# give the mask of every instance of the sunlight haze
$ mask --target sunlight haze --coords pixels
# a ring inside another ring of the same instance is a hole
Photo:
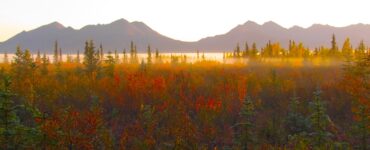
[[[368,5],[369,2],[365,0],[325,0],[327,1],[317,0],[306,1],[300,0],[282,0],[278,1],[274,0],[205,0],[201,1],[197,0],[176,1],[172,0],[158,0],[154,1],[150,0],[121,1],[115,0],[81,0],[77,1],[71,0],[58,1],[50,0],[2,0],[0,7],[0,42],[5,41],[23,30],[28,31],[38,27],[52,22],[57,21],[66,26],[70,26],[77,29],[90,24],[107,24],[116,20],[123,18],[129,21],[139,21],[143,22],[153,29],[162,34],[171,38],[186,41],[196,41],[202,38],[228,32],[232,28],[249,20],[254,21],[260,24],[271,20],[287,28],[297,25],[303,27],[308,27],[315,23],[326,24],[339,27],[360,23],[370,24],[370,19]]]

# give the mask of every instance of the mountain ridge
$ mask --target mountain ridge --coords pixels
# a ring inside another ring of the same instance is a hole
[[[366,43],[370,43],[370,38],[366,36],[370,34],[370,25],[361,23],[340,27],[336,27],[328,25],[314,24],[306,28],[298,26],[294,26],[286,28],[272,21],[261,24],[249,20],[243,24],[240,24],[225,33],[206,37],[194,42],[189,42],[173,39],[159,33],[142,22],[138,21],[130,22],[122,18],[106,24],[86,25],[79,29],[75,29],[69,26],[67,27],[56,21],[50,23],[29,31],[23,31],[3,42],[0,42],[0,52],[14,52],[17,45],[19,45],[23,48],[29,48],[33,52],[38,51],[51,53],[52,51],[54,42],[57,41],[62,49],[66,52],[74,53],[78,50],[82,51],[85,40],[93,40],[97,45],[102,43],[105,48],[109,50],[114,50],[116,49],[120,51],[125,47],[127,52],[130,42],[134,41],[138,48],[139,52],[145,52],[148,45],[161,51],[172,52],[192,52],[199,50],[208,52],[213,51],[223,51],[232,50],[236,43],[243,45],[244,42],[248,41],[250,45],[255,41],[259,47],[264,45],[269,41],[276,42],[280,42],[283,47],[287,47],[288,41],[293,39],[297,42],[302,42],[308,47],[312,48],[320,46],[329,46],[332,34],[336,34],[338,46],[342,43],[346,37],[350,37],[354,45],[358,44],[362,39]]]

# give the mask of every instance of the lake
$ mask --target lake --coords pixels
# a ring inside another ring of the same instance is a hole
[[[176,52],[178,53],[160,53],[161,56],[164,62],[170,61],[171,56],[182,57],[183,59],[185,55],[186,57],[186,61],[189,62],[195,62],[197,59],[197,53],[180,53]],[[220,63],[223,59],[223,53],[217,52],[211,52],[209,53],[204,53],[204,56],[206,60],[220,61]],[[139,62],[143,60],[146,61],[147,59],[147,53],[137,53]],[[62,60],[65,61],[66,61],[68,56],[72,57],[72,59],[75,59],[77,55],[78,54],[63,54],[62,56]],[[10,62],[11,61],[14,59],[15,55],[16,54],[8,54],[8,58]],[[49,57],[50,62],[53,62],[54,56],[53,54],[47,54],[48,59]],[[0,62],[3,62],[4,60],[4,54],[0,54]],[[118,53],[120,61],[124,60],[123,59],[123,55],[122,53]],[[203,53],[199,53],[199,59],[203,59],[202,58]],[[83,59],[83,54],[80,53],[80,58],[82,62]],[[153,61],[155,57],[155,53],[152,53],[152,55]],[[126,54],[128,59],[130,58],[130,53]],[[32,54],[32,58],[36,58],[36,54]],[[106,52],[104,55],[105,59],[108,55]],[[114,53],[110,54],[114,57]],[[180,58],[179,61],[181,61]]]

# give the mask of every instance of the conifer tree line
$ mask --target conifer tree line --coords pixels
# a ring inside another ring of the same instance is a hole
[[[227,57],[238,58],[244,57],[255,58],[256,56],[263,57],[302,57],[306,58],[311,57],[323,57],[340,58],[344,58],[348,59],[349,58],[360,57],[370,52],[362,39],[356,48],[352,47],[351,43],[349,38],[346,38],[341,48],[339,48],[336,39],[335,35],[333,34],[330,41],[331,45],[329,48],[322,46],[312,49],[307,48],[302,42],[297,42],[293,40],[289,40],[288,48],[284,49],[278,42],[274,43],[270,41],[264,46],[258,50],[256,44],[257,43],[253,43],[251,48],[249,47],[248,42],[245,42],[244,47],[241,47],[238,42],[232,53],[226,53]]]
[[[281,46],[280,43],[268,41],[264,46],[258,49],[257,45],[254,41],[251,46],[246,42],[241,46],[238,42],[232,52],[223,52],[223,59],[234,58],[275,58],[273,57],[282,58],[328,58],[343,59],[345,60],[358,58],[370,53],[369,49],[362,40],[357,46],[353,47],[349,38],[346,38],[340,49],[337,43],[335,35],[333,34],[330,41],[331,45],[330,47],[326,47],[322,46],[310,49],[301,42],[297,42],[293,40],[289,40],[288,48],[286,49]],[[105,60],[110,58],[104,55],[104,53],[112,55],[116,63],[139,63],[143,61],[138,58],[138,52],[135,42],[130,41],[129,55],[125,48],[120,52],[117,50],[112,50],[104,51],[102,43],[97,47],[93,48],[94,52],[100,63],[105,63]],[[52,59],[52,63],[56,64],[64,62],[71,63],[77,62],[77,63],[81,62],[80,51],[77,51],[74,57],[68,53],[63,61],[63,54],[62,49],[56,40],[54,45],[54,53]],[[144,62],[152,63],[155,62],[163,62],[165,56],[160,54],[158,49],[152,50],[149,44],[146,49],[146,57]],[[175,63],[181,60],[181,62],[187,62],[187,55],[182,55],[180,56],[172,55],[170,57],[170,61]],[[197,49],[195,60],[200,61],[206,60],[205,53],[200,53]],[[37,50],[35,59],[31,53],[33,59],[37,62],[41,62],[41,52]],[[4,52],[3,57],[3,62],[8,63],[11,61],[8,56],[8,53]],[[94,42],[90,40],[88,43],[94,44]],[[153,55],[155,56],[154,62],[152,56]],[[123,58],[119,58],[121,54]]]

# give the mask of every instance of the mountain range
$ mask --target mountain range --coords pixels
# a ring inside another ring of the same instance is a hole
[[[74,53],[78,50],[83,51],[85,40],[93,40],[97,46],[101,43],[106,50],[121,50],[124,48],[128,49],[132,40],[136,44],[139,52],[145,52],[148,44],[153,48],[157,48],[162,52],[194,52],[197,50],[208,52],[217,52],[232,50],[238,42],[242,46],[247,41],[250,45],[255,41],[258,47],[265,45],[268,41],[275,42],[280,42],[283,47],[287,47],[289,40],[294,40],[297,42],[303,42],[307,47],[312,48],[322,46],[330,46],[331,36],[335,34],[339,48],[347,36],[351,39],[352,44],[355,46],[362,40],[366,43],[370,43],[370,25],[362,24],[351,25],[344,27],[335,27],[327,25],[315,24],[307,28],[303,28],[298,26],[294,26],[290,28],[285,28],[271,21],[265,23],[261,25],[251,21],[247,21],[246,23],[239,25],[232,29],[227,33],[201,39],[195,42],[185,42],[167,37],[157,32],[141,22],[129,22],[124,19],[120,19],[108,24],[88,25],[78,30],[70,27],[66,27],[58,22],[54,22],[29,31],[24,31],[5,41],[0,44],[0,52],[6,52],[10,53],[15,51],[16,46],[19,45],[23,48],[27,48],[34,52],[38,50],[49,53],[53,52],[54,42],[57,41],[64,52]]]

